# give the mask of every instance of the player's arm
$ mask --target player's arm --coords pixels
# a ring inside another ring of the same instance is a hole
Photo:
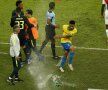
[[[47,21],[48,25],[54,26],[51,22],[51,17],[48,17]]]
[[[10,26],[13,27],[15,25],[14,21],[14,17],[11,18]]]
[[[31,24],[28,20],[26,16],[24,19],[24,20],[28,27],[29,28],[35,27],[35,25]]]
[[[72,32],[68,33],[66,33],[65,31],[63,31],[67,34],[61,38],[69,38],[73,36],[77,33],[77,29],[75,27],[74,30]]]
[[[51,22],[51,18],[48,18],[47,21],[48,25],[50,25],[56,28],[59,28],[59,25],[53,25]]]
[[[52,18],[53,18],[51,13],[48,13],[47,24],[53,27],[58,28],[59,28],[59,25],[55,25],[57,24],[53,25],[52,22]]]
[[[73,35],[77,33],[77,29],[75,27],[73,31],[71,34],[73,34]]]
[[[72,37],[77,33],[77,29],[75,28],[72,33],[67,33],[67,35],[61,35],[63,36],[57,35],[54,37],[60,39],[63,38],[68,38]]]

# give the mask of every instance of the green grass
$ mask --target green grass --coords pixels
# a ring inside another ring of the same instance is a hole
[[[101,51],[76,49],[73,65],[75,69],[74,72],[70,72],[66,62],[64,69],[65,69],[65,73],[61,73],[58,68],[58,67],[54,66],[59,62],[54,60],[51,57],[47,57],[45,61],[44,62],[40,62],[36,61],[36,58],[33,53],[33,59],[34,63],[29,66],[25,65],[24,66],[21,70],[20,72],[20,76],[24,79],[24,83],[18,83],[17,82],[15,86],[9,85],[6,81],[6,80],[12,69],[11,60],[10,56],[6,55],[0,54],[0,89],[3,90],[86,90],[89,88],[108,89],[108,77],[107,79],[108,73],[108,54],[107,56],[108,51]],[[76,21],[76,25],[78,29],[78,33],[77,36],[75,36],[73,40],[73,44],[76,46],[82,47],[101,48],[108,48],[108,44],[106,42],[106,37],[105,30],[104,19],[100,18],[100,16],[101,0],[60,0],[60,2],[56,3],[55,14],[56,12],[56,21],[58,25],[59,23],[61,28],[56,30],[57,35],[58,34],[62,34],[62,26],[63,24],[67,24],[70,19],[74,19]],[[39,32],[40,38],[39,36],[38,44],[41,44],[45,37],[45,33],[44,28],[46,21],[46,12],[48,8],[48,3],[54,0],[23,0],[24,4],[24,11],[29,8],[33,10],[34,12],[34,16],[36,16],[39,22],[40,30],[39,28]],[[15,1],[17,0],[1,0],[0,3],[1,8],[0,9],[1,12],[0,17],[0,42],[9,42],[10,35],[12,31],[12,30],[9,25],[11,15],[11,11],[15,8]],[[39,76],[42,76],[44,80],[48,74],[56,74],[61,76],[61,80],[72,84],[76,84],[76,87],[72,87],[66,86],[58,87],[54,86],[52,81],[50,78],[47,83],[45,88],[41,89],[38,88],[39,78]],[[0,52],[9,52],[9,45],[4,45],[0,44]],[[44,49],[44,54],[47,55],[52,55],[51,53],[51,49],[48,47]],[[63,51],[62,48],[56,48],[57,50],[57,54],[59,55],[63,55]],[[57,45],[60,45],[60,41],[58,39],[57,41]],[[29,67],[32,72],[30,74]]]

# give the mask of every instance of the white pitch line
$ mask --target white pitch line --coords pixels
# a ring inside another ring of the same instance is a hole
[[[93,48],[87,47],[89,48],[85,47],[81,47],[75,46],[76,49],[81,49],[90,50],[103,51],[108,51],[108,49],[106,48]],[[0,42],[0,44],[7,45],[11,43],[8,43]],[[48,47],[50,47],[50,45],[45,45]],[[61,46],[55,46],[59,48],[59,47],[63,47]],[[42,46],[38,44],[37,44],[37,46]]]
[[[92,89],[88,88],[88,90],[106,90],[104,89]]]
[[[0,44],[9,45],[11,43],[8,43],[0,42]]]
[[[0,53],[1,54],[7,55],[9,53],[1,52]]]
[[[92,48],[80,47],[74,47],[77,49],[81,49],[90,50],[103,51],[108,51],[107,47],[106,49],[104,48]]]

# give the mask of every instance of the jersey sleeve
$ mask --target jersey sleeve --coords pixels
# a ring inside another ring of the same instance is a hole
[[[47,15],[48,19],[52,19],[52,13],[47,13]]]
[[[102,0],[102,4],[106,4],[105,0]]]
[[[63,25],[63,30],[65,33],[66,29],[66,25]]]
[[[71,34],[76,34],[77,33],[77,29],[75,28],[72,32]]]
[[[69,31],[67,29],[68,25],[63,25],[63,31],[65,34],[69,34]]]

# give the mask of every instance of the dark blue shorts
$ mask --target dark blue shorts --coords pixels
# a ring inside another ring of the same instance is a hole
[[[62,47],[63,45],[64,50],[67,50],[65,51],[69,50],[72,45],[72,44],[68,42],[66,43],[61,43]]]

